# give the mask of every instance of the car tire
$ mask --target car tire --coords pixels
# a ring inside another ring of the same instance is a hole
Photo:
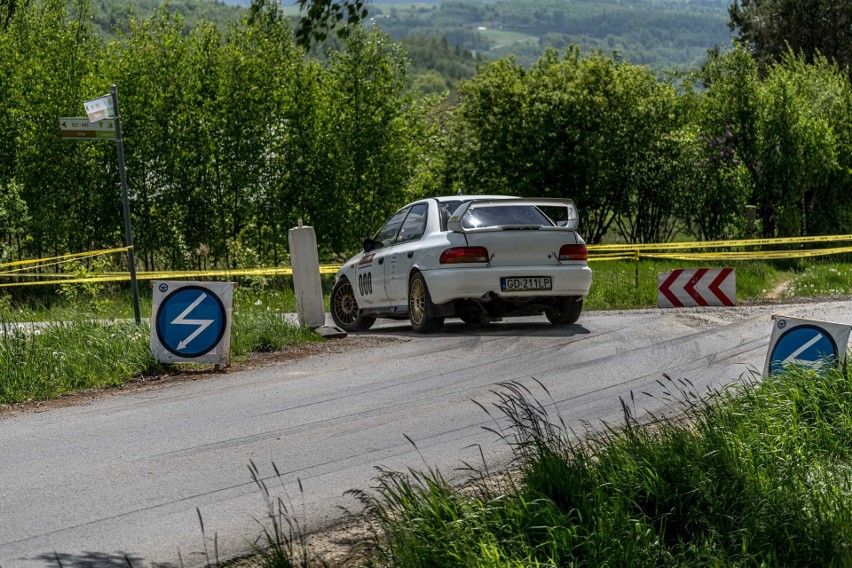
[[[408,304],[409,314],[409,320],[414,331],[425,334],[439,331],[444,322],[444,317],[434,316],[435,309],[431,299],[425,279],[420,272],[416,272],[412,276],[409,282]]]
[[[554,325],[561,326],[574,324],[578,320],[582,310],[583,303],[583,299],[576,299],[568,297],[560,297],[555,302],[552,308],[545,310],[545,314],[549,322]]]
[[[360,310],[350,282],[345,278],[341,278],[333,287],[330,297],[330,309],[332,318],[335,324],[340,328],[348,332],[365,331],[369,329],[375,322],[375,317],[359,315]]]

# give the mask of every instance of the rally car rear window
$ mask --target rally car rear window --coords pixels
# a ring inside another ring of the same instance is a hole
[[[535,206],[527,205],[520,205],[516,206],[475,207],[468,211],[462,219],[462,226],[469,229],[488,227],[505,226],[553,226],[553,222]]]

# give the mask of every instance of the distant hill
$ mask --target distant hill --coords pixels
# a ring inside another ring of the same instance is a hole
[[[674,68],[681,69],[696,67],[705,59],[707,51],[716,45],[729,43],[727,0],[500,0],[489,2],[477,0],[445,0],[439,4],[420,2],[373,3],[369,6],[370,18],[394,38],[417,36],[445,36],[452,46],[468,49],[492,59],[514,54],[522,64],[529,65],[549,47],[562,49],[571,43],[586,49],[600,49],[607,53],[617,51],[632,63],[649,66],[658,71]]]
[[[695,68],[703,62],[709,49],[729,42],[727,0],[427,0],[414,2],[405,0],[373,0],[368,4],[369,22],[403,43],[412,61],[412,79],[427,93],[453,86],[459,79],[472,76],[479,61],[514,55],[522,65],[528,65],[540,57],[547,48],[563,49],[572,44],[609,53],[615,51],[634,64],[647,65],[659,73],[666,70]],[[242,16],[252,0],[171,0],[170,9],[182,12],[189,30],[201,19],[223,24]],[[91,0],[95,23],[110,38],[117,29],[126,29],[128,8],[138,17],[145,18],[162,4],[164,0]],[[300,12],[294,0],[283,0],[285,13],[295,17]]]
[[[117,30],[126,30],[129,12],[138,18],[143,19],[147,18],[158,8],[165,3],[164,0],[91,0],[90,4],[94,17],[94,23],[106,37],[114,37]],[[170,4],[170,10],[183,14],[187,30],[191,29],[200,21],[204,20],[213,22],[217,24],[224,24],[239,17],[240,10],[234,6],[217,0],[172,0]]]

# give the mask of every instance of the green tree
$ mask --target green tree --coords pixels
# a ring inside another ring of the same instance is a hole
[[[848,71],[852,62],[852,4],[846,0],[735,0],[729,9],[729,29],[738,31],[738,39],[753,46],[759,62],[764,65],[784,57],[788,49],[804,54],[807,61],[812,62],[820,54],[833,60]]]
[[[346,25],[337,28],[337,35],[342,38],[347,36],[350,30],[355,29],[361,20],[367,17],[366,3],[370,0],[297,0],[300,10],[304,14],[300,17],[296,32],[297,43],[306,49],[314,42],[321,42],[326,39],[329,32],[345,20]]]
[[[448,85],[445,79],[437,71],[431,70],[419,76],[412,82],[412,90],[419,93],[426,94],[436,94],[444,92],[448,89]]]
[[[82,103],[90,94],[99,58],[91,56],[102,49],[100,41],[92,34],[88,21],[88,3],[84,0],[69,6],[62,0],[44,0],[18,6],[3,33],[3,45],[5,74],[0,83],[2,98],[0,114],[9,119],[6,136],[15,142],[12,147],[5,143],[1,149],[4,164],[0,168],[7,184],[13,177],[21,188],[21,194],[28,206],[32,220],[29,229],[34,254],[87,250],[93,246],[115,243],[111,229],[112,214],[100,184],[89,182],[97,177],[98,158],[104,150],[104,146],[63,141],[58,137],[58,117],[75,116],[82,112]]]
[[[765,216],[764,232],[781,236],[810,234],[808,215],[817,205],[817,196],[826,197],[831,184],[841,179],[848,183],[848,176],[838,160],[842,151],[838,129],[848,125],[848,84],[835,66],[822,57],[817,57],[813,65],[806,64],[804,57],[789,53],[769,69],[761,90],[761,111],[759,116],[761,169],[759,181],[755,186],[758,209],[771,214]],[[848,210],[850,199],[833,205]]]
[[[339,251],[375,231],[387,216],[403,204],[406,186],[413,173],[413,145],[417,142],[411,138],[414,117],[411,112],[414,99],[407,93],[406,61],[399,45],[393,43],[383,34],[357,29],[346,39],[344,52],[333,54],[323,95],[328,98],[328,131],[334,133],[327,141],[334,153],[335,175],[332,179],[324,210],[315,211],[314,223],[321,223],[331,236],[331,245]]]
[[[659,83],[649,70],[596,52],[582,57],[578,48],[570,48],[562,58],[551,49],[528,71],[509,58],[483,67],[479,74],[460,88],[459,126],[454,133],[453,163],[462,165],[449,177],[465,191],[574,198],[581,212],[581,228],[587,240],[597,242],[613,227],[629,241],[665,238],[672,232],[675,187],[666,165],[678,140],[679,117],[675,111],[675,93],[670,86]]]
[[[207,206],[198,194],[200,188],[191,182],[197,174],[196,164],[205,147],[198,138],[194,101],[189,100],[193,78],[190,63],[190,38],[182,34],[183,22],[181,16],[162,8],[146,20],[131,18],[128,32],[109,44],[106,58],[114,63],[110,69],[110,79],[119,86],[129,188],[137,258],[142,261],[146,269],[153,270],[159,265],[186,267],[190,261],[190,248],[203,242],[204,236],[194,234],[193,221],[201,225],[206,211],[199,212],[202,218],[198,219],[190,214],[192,205]],[[193,243],[187,235],[198,237]]]
[[[27,226],[30,221],[26,203],[21,197],[22,187],[12,180],[6,183],[0,182],[0,262],[6,262],[12,259],[14,252],[20,260],[26,232]]]
[[[698,161],[692,213],[688,216],[696,234],[729,234],[736,231],[737,218],[742,219],[744,203],[755,204],[764,237],[837,230],[839,226],[848,225],[848,202],[840,188],[848,184],[849,85],[836,65],[819,56],[810,65],[803,55],[795,55],[790,51],[777,62],[767,66],[764,79],[759,78],[756,62],[744,48],[740,46],[727,53],[714,56],[703,71],[707,91],[698,98],[696,119],[705,153]],[[833,230],[824,222],[826,218],[834,219]],[[719,213],[707,214],[714,202]]]
[[[688,231],[697,238],[710,239],[730,238],[743,235],[746,204],[756,204],[754,189],[761,172],[759,125],[760,103],[759,91],[760,81],[754,59],[741,44],[726,53],[714,52],[701,71],[700,79],[705,90],[698,92],[691,91],[684,98],[694,105],[692,119],[694,127],[690,176],[685,188],[689,198],[682,201],[681,216]],[[765,205],[759,211],[762,226],[771,226],[772,207]]]

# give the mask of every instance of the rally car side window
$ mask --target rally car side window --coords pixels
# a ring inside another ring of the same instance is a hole
[[[394,214],[391,218],[379,231],[375,236],[373,240],[377,243],[381,244],[375,248],[391,246],[390,245],[395,241],[398,231],[410,208],[403,208],[403,209]]]
[[[397,238],[397,243],[401,243],[419,240],[423,235],[425,231],[426,221],[426,217],[428,208],[426,204],[421,203],[413,206],[402,225]]]
[[[439,207],[441,227],[441,231],[447,231],[447,222],[451,216],[455,211],[464,201],[447,201],[439,202]]]

